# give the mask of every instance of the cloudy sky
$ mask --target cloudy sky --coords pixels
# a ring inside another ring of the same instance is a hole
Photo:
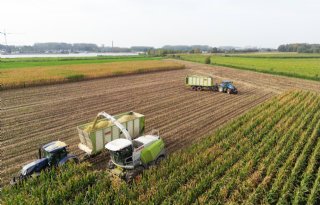
[[[297,42],[320,43],[320,1],[315,0],[180,0],[0,0],[0,30],[15,34],[8,35],[8,44],[20,45],[25,44],[32,44],[38,42],[66,42],[71,43],[90,42],[98,44],[110,45],[113,39],[115,46],[124,47],[142,45],[160,47],[164,45],[185,45],[204,44],[212,46],[243,46],[276,47],[280,44]],[[0,43],[4,43],[4,38],[0,35]]]

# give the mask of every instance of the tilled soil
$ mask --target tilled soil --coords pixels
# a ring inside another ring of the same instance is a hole
[[[146,133],[157,128],[165,141],[169,152],[176,150],[191,144],[197,140],[210,134],[218,127],[271,97],[277,94],[290,89],[299,88],[314,90],[319,90],[320,84],[316,82],[270,75],[221,67],[214,67],[190,62],[180,61],[186,65],[187,69],[101,79],[64,84],[0,91],[1,101],[0,137],[1,171],[1,177],[4,183],[23,165],[36,158],[38,147],[50,141],[59,139],[70,145],[70,151],[82,157],[83,154],[76,145],[80,142],[77,133],[76,126],[93,120],[98,112],[105,111],[111,114],[115,114],[132,110],[144,114],[146,118]],[[233,80],[240,93],[236,95],[230,95],[222,93],[207,91],[198,92],[192,91],[184,85],[184,77],[188,74],[209,74],[219,81],[223,79]],[[106,153],[89,160],[99,168],[104,168],[108,159]]]

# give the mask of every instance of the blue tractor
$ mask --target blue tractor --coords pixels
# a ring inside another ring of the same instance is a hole
[[[222,81],[222,83],[218,85],[218,91],[221,92],[227,93],[230,94],[237,94],[238,92],[236,88],[231,81]]]
[[[24,165],[19,173],[19,176],[13,178],[10,183],[12,184],[16,184],[18,182],[33,176],[37,176],[41,173],[40,172],[49,168],[55,167],[66,164],[68,162],[72,161],[78,164],[79,160],[79,159],[74,155],[68,153],[67,148],[69,146],[65,143],[60,141],[53,141],[39,148],[39,159],[36,160],[26,165]]]

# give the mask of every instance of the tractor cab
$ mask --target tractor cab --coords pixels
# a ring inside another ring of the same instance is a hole
[[[66,143],[59,141],[54,141],[42,146],[39,150],[39,159],[44,158],[48,159],[48,163],[51,167],[53,165],[55,166],[59,165],[63,160],[65,158],[68,156],[67,145]]]
[[[42,146],[39,150],[39,159],[36,160],[28,164],[24,165],[20,171],[18,176],[13,178],[10,183],[13,185],[14,184],[31,176],[37,176],[41,173],[40,172],[50,167],[62,165],[71,160],[72,160],[77,163],[79,161],[77,157],[74,155],[68,154],[67,148],[67,144],[63,142],[59,141],[54,141]]]
[[[221,85],[220,83],[218,90],[219,88],[219,92],[225,92],[229,94],[237,94],[238,91],[237,90],[235,86],[234,86],[232,81],[222,81]]]

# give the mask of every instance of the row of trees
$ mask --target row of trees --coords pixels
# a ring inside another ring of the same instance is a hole
[[[153,47],[139,46],[134,46],[130,48],[112,47],[99,46],[95,44],[91,43],[76,43],[72,44],[66,43],[51,42],[49,43],[35,43],[34,45],[30,46],[18,46],[8,45],[8,46],[0,44],[0,52],[13,53],[68,53],[91,52],[145,52],[151,49],[155,49]]]
[[[194,45],[190,46],[182,45],[178,45],[174,46],[170,45],[163,46],[162,48],[157,48],[145,46],[135,46],[128,48],[99,46],[95,44],[89,43],[73,43],[75,44],[51,42],[53,43],[36,43],[31,46],[15,46],[11,45],[7,46],[0,44],[0,51],[11,53],[13,52],[18,53],[66,53],[89,52],[147,52],[151,55],[156,55],[160,56],[168,54],[187,53],[200,53],[204,52],[211,53],[244,53],[264,51],[266,52],[270,51],[274,51],[273,49],[253,48],[240,48],[228,46],[226,47],[212,47],[205,45]],[[298,43],[296,44],[285,44],[278,47],[278,52],[287,52],[310,53],[320,53],[320,44],[314,44]]]
[[[208,49],[206,49],[204,50],[198,47],[189,47],[189,50],[186,50],[186,47],[181,47],[181,49],[182,50],[177,49],[173,46],[164,46],[163,48],[155,49],[149,49],[147,52],[148,55],[157,56],[164,56],[170,54],[190,53],[191,54],[198,54],[203,52],[208,53],[244,53],[257,52],[264,51],[266,52],[275,51],[271,49],[267,49],[261,50],[263,49],[250,48],[246,49],[228,48],[219,48],[215,47]],[[176,47],[179,48],[180,48],[180,47]]]
[[[320,44],[310,44],[302,43],[299,43],[295,44],[287,44],[281,45],[278,47],[278,51],[281,52],[290,52],[307,53],[320,53]]]

